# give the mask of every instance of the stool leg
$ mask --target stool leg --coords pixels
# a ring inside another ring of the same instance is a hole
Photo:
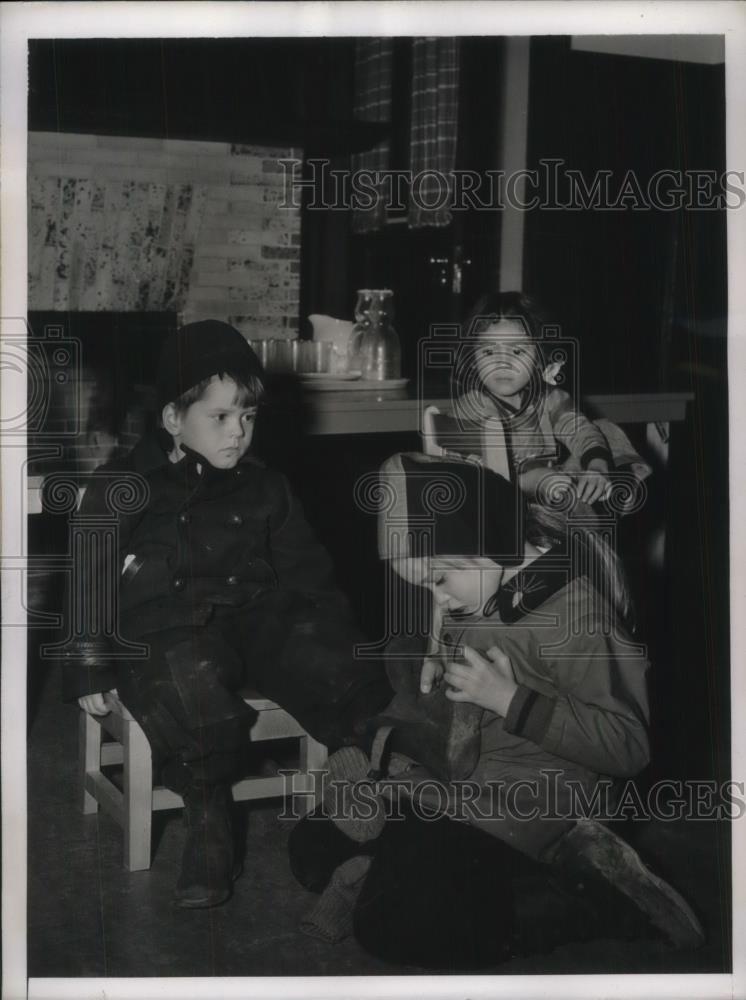
[[[325,770],[328,757],[327,747],[313,739],[312,737],[308,736],[307,741],[305,766],[307,770]]]
[[[81,710],[79,718],[79,776],[80,802],[82,811],[85,815],[96,813],[98,809],[98,802],[86,789],[86,775],[91,772],[100,772],[102,733],[101,727],[96,719],[86,711]]]
[[[123,792],[124,814],[124,865],[130,872],[148,869],[151,863],[151,839],[153,794],[152,761],[150,746],[143,731],[137,722],[124,720],[123,733],[124,769],[124,788]]]
[[[328,756],[327,749],[324,745],[314,740],[309,734],[300,738],[300,770],[305,777],[306,794],[304,794],[301,809],[304,814],[310,811],[321,801],[322,791],[322,782],[319,774],[309,774],[313,771],[317,772],[325,770]]]

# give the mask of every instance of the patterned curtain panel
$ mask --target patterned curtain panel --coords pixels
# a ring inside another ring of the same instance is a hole
[[[29,178],[29,307],[38,310],[73,311],[180,311],[186,298],[196,245],[206,203],[206,187],[189,184],[160,184],[68,178]]]
[[[356,42],[356,70],[354,116],[361,120],[378,122],[390,120],[391,112],[392,58],[393,49],[391,38],[362,38]],[[383,183],[374,184],[379,194],[372,209],[356,209],[353,213],[352,227],[354,232],[361,233],[379,229],[386,222],[386,200],[383,194]],[[369,151],[352,156],[352,170],[381,171],[389,169],[390,151],[389,141],[385,140]]]
[[[452,173],[455,163],[458,117],[459,51],[457,38],[416,38],[413,45],[413,66],[410,147],[410,167],[413,179],[407,223],[413,228],[429,226],[441,227],[450,224],[451,214],[448,205],[453,187]],[[417,175],[427,172],[418,180]]]

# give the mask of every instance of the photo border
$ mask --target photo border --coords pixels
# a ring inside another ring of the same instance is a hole
[[[127,38],[424,34],[431,35],[724,34],[726,47],[726,170],[746,170],[746,9],[740,2],[592,3],[578,2],[453,2],[421,3],[243,3],[0,3],[0,318],[0,338],[7,322],[27,314],[27,210],[26,205],[27,43],[30,38],[122,37]],[[535,997],[552,993],[553,998],[655,996],[704,998],[746,995],[744,948],[746,941],[746,825],[733,824],[733,974],[727,975],[430,976],[182,979],[27,979],[26,710],[26,630],[14,627],[2,631],[1,728],[2,764],[2,958],[4,998],[128,998],[138,996],[179,997],[336,997],[390,997],[416,994],[434,997]],[[728,212],[728,354],[730,425],[731,580],[731,659],[732,779],[746,778],[746,718],[742,664],[746,663],[746,633],[743,610],[746,605],[746,533],[742,527],[746,489],[746,278],[746,208]],[[26,459],[25,443],[12,439],[0,449],[2,485],[1,552],[14,551],[25,511],[17,487]],[[23,621],[23,573],[2,570],[2,621]],[[1,414],[24,412],[26,392],[12,372],[0,371]]]

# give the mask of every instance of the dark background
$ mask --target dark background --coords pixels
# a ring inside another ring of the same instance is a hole
[[[623,527],[624,556],[635,584],[643,633],[652,650],[655,757],[652,775],[725,778],[729,773],[727,311],[725,213],[688,209],[674,212],[530,211],[526,216],[524,287],[542,299],[551,317],[581,345],[581,392],[693,391],[686,423],[672,426],[669,473],[655,478],[648,510]],[[406,168],[410,39],[395,44],[393,121],[375,125],[353,121],[354,39],[300,39],[35,41],[30,44],[29,129],[297,145],[309,156],[329,156],[333,167],[349,165],[349,155],[388,135],[392,141],[392,167]],[[723,171],[725,166],[724,67],[572,51],[568,37],[532,39],[527,167],[551,156],[591,177],[598,168],[612,170],[617,181],[633,168],[642,182],[657,169]],[[414,375],[417,343],[433,321],[460,320],[480,292],[497,283],[501,213],[459,213],[447,228],[415,230],[394,223],[375,235],[352,236],[348,213],[305,211],[302,225],[301,320],[315,310],[349,318],[358,286],[393,288],[406,375]],[[362,566],[352,553],[375,548],[374,526],[340,504],[358,473],[372,468],[391,451],[418,444],[415,438],[372,436],[355,440],[318,438],[273,453],[287,466],[372,636],[379,633],[381,571],[373,558]],[[499,91],[504,63],[504,39],[463,38],[457,166],[477,170],[496,166],[500,148]],[[651,573],[639,555],[645,531],[658,518],[667,525],[666,574]],[[432,258],[455,258],[469,259],[460,296],[442,284]]]
[[[659,728],[658,758],[666,772],[724,775],[728,772],[727,426],[725,218],[722,212],[689,209],[673,212],[531,211],[526,214],[525,288],[540,296],[553,320],[580,343],[583,392],[694,391],[686,425],[673,425],[669,474],[647,517],[664,516],[668,529],[667,580],[653,581],[641,569],[638,590],[641,616],[655,655],[657,698],[668,724]],[[302,145],[307,156],[329,156],[333,167],[349,165],[349,152],[366,148],[384,133],[392,139],[392,167],[406,168],[410,39],[396,40],[392,123],[382,126],[353,121],[354,39],[105,40],[30,43],[29,129]],[[724,67],[572,51],[568,38],[532,39],[527,167],[537,167],[542,158],[560,159],[589,178],[599,169],[612,170],[617,181],[632,168],[642,183],[657,169],[724,169]],[[352,236],[347,213],[304,211],[301,318],[316,310],[349,317],[357,286],[393,287],[406,374],[414,375],[417,343],[432,321],[459,320],[479,293],[492,285],[499,266],[500,212],[457,213],[449,228],[413,230],[397,223],[371,235]],[[349,559],[345,533],[328,517],[339,483],[405,442],[378,438],[354,443],[317,440],[288,451],[286,460],[371,629],[377,630],[375,607],[379,572],[371,566],[364,580]],[[499,91],[505,46],[501,38],[464,38],[462,46],[458,167],[480,170],[495,166],[500,144]],[[454,295],[431,258],[452,260],[456,251],[473,263],[464,268],[463,295]],[[336,472],[325,497],[317,473],[333,453]],[[313,489],[297,464],[304,457]]]
[[[553,321],[580,344],[580,393],[693,392],[685,423],[671,425],[669,469],[656,468],[646,509],[621,524],[620,548],[634,585],[641,636],[650,646],[654,758],[640,785],[661,778],[722,780],[730,776],[727,299],[724,212],[687,210],[671,212],[529,211],[525,219],[524,288],[541,299]],[[353,120],[354,39],[299,39],[34,41],[30,45],[29,130],[208,140],[303,147],[305,156],[329,156],[332,167],[347,168],[351,154],[389,136],[393,168],[406,169],[411,39],[395,40],[393,119],[377,126]],[[656,170],[725,170],[724,67],[573,51],[568,37],[531,39],[527,168],[537,167],[542,158],[562,159],[591,178],[598,169],[611,170],[617,181],[632,168],[642,183]],[[309,211],[302,209],[301,327],[311,311],[351,318],[357,287],[392,287],[406,375],[414,376],[417,344],[433,322],[460,321],[480,293],[497,283],[500,265],[501,213],[458,213],[445,229],[411,230],[399,221],[365,237],[351,234],[349,213]],[[289,472],[317,530],[335,558],[341,584],[350,594],[371,641],[381,637],[384,573],[376,555],[375,523],[350,503],[352,483],[394,451],[419,445],[416,435],[302,438],[302,421],[286,419],[259,427],[257,449]],[[500,97],[505,63],[504,38],[463,38],[461,54],[457,167],[476,170],[498,167],[501,155]],[[90,366],[111,389],[113,423],[128,409],[128,386],[145,374],[145,354],[126,350],[134,328],[145,332],[145,346],[154,353],[158,329],[167,329],[176,318],[73,314],[62,317],[68,330],[82,339]],[[697,865],[711,874],[712,914],[710,922],[719,970],[730,968],[729,831],[723,824]],[[65,551],[67,526],[39,516],[30,525],[31,552]],[[666,570],[652,570],[643,553],[652,529],[666,524]],[[448,277],[455,259],[465,260],[462,294],[454,294],[433,258],[445,259]],[[31,714],[35,711],[45,672],[29,670]],[[45,869],[37,911],[43,913],[48,884]],[[684,841],[687,854],[695,842],[690,824]]]
[[[349,153],[367,148],[384,135],[392,142],[391,168],[406,168],[411,39],[395,39],[392,122],[377,124],[353,120],[354,39],[299,39],[34,41],[30,45],[29,130],[183,138],[302,146],[306,157],[331,157],[333,166],[349,166]],[[582,343],[585,380],[593,391],[636,391],[688,387],[685,362],[691,361],[690,335],[723,338],[726,309],[725,213],[711,210],[653,211],[527,211],[524,287],[538,294],[553,318]],[[527,168],[536,168],[543,158],[559,159],[589,179],[600,169],[613,171],[612,190],[631,169],[643,185],[656,170],[725,170],[724,66],[573,51],[568,37],[532,38]],[[454,224],[441,230],[392,225],[375,234],[351,237],[348,213],[315,211],[304,213],[302,315],[321,310],[351,316],[355,288],[372,280],[393,287],[406,359],[413,360],[416,342],[431,322],[459,318],[494,281],[499,267],[500,211],[454,213]],[[505,42],[499,38],[461,39],[458,167],[478,171],[496,167],[500,143],[499,99]],[[469,260],[460,297],[439,282],[440,270],[429,258],[451,255],[458,245]]]

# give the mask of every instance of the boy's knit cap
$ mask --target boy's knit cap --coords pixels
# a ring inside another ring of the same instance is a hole
[[[519,565],[525,557],[521,519],[522,508],[517,486],[477,462],[431,456],[418,453],[399,453],[386,460],[380,470],[380,504],[378,518],[379,555],[383,558],[426,556],[488,557],[503,566]]]
[[[168,336],[162,350],[156,382],[157,405],[160,412],[166,404],[173,402],[185,392],[211,376],[231,373],[247,382],[253,377],[263,380],[264,371],[256,355],[244,337],[228,323],[216,320],[205,320],[188,324]]]

